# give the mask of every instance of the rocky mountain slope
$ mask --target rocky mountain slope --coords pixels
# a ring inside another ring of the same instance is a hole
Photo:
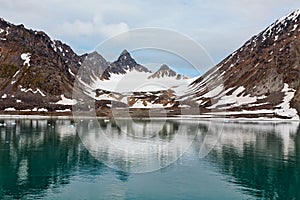
[[[52,40],[44,32],[29,30],[22,25],[17,26],[7,22],[3,19],[0,19],[0,97],[0,110],[27,110],[33,109],[37,110],[43,108],[43,110],[55,110],[64,107],[54,104],[63,98],[71,97],[73,88],[74,76],[79,68],[83,58],[74,53],[72,49],[67,45],[59,41]]]
[[[300,81],[299,77],[300,73],[300,11],[299,9],[278,20],[260,33],[249,40],[241,47],[222,61],[216,66],[192,83],[189,93],[182,98],[185,99],[191,99],[197,102],[201,108],[205,108],[207,114],[223,116],[242,117],[274,117],[299,119],[298,114],[300,111]]]
[[[88,85],[92,83],[92,80],[95,80],[103,75],[105,70],[107,69],[110,64],[106,59],[96,51],[93,52],[82,56],[81,57],[83,61],[81,64],[80,69],[78,74],[76,74],[78,78],[80,78],[84,83],[88,84]]]

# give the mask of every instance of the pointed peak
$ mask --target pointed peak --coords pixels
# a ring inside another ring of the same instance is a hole
[[[166,64],[165,64],[161,65],[162,66],[158,69],[161,70],[170,70],[170,67]]]
[[[90,56],[102,56],[96,51],[92,51],[94,52],[88,53]]]
[[[120,55],[117,61],[124,61],[122,62],[130,60],[134,60],[131,56],[129,52],[125,49],[124,49]]]
[[[121,55],[129,54],[129,53],[125,48],[120,55],[123,56]]]
[[[89,59],[96,59],[103,62],[107,62],[105,58],[100,54],[96,51],[94,51],[92,52],[87,54],[86,58]]]

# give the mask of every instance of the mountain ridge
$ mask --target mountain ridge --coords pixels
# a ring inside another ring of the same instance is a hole
[[[117,60],[109,64],[106,70],[104,70],[103,74],[102,74],[100,79],[103,80],[107,80],[110,78],[111,74],[125,74],[127,70],[128,71],[135,70],[139,72],[144,72],[151,73],[151,71],[145,67],[137,63],[131,56],[129,52],[125,49],[121,52],[121,53]]]
[[[298,78],[300,71],[300,25],[300,11],[298,9],[273,23],[265,29],[247,41],[238,49],[223,60],[218,64],[192,83],[190,93],[186,95],[198,102],[201,107],[209,108],[212,111],[221,114],[221,112],[236,113],[236,116],[250,116],[246,113],[253,113],[253,116],[270,116],[284,118],[297,118],[300,111],[300,82]],[[271,111],[267,114],[261,112],[267,112],[266,110]],[[288,101],[287,97],[291,98]],[[292,93],[287,91],[293,91]]]
[[[189,78],[181,74],[179,74],[173,70],[166,64],[162,64],[160,68],[158,70],[148,77],[148,79],[160,78],[169,77],[173,77],[177,79],[178,80],[183,79],[187,79]]]

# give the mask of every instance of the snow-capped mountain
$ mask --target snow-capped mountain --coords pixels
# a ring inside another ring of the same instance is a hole
[[[188,79],[183,75],[178,74],[166,65],[162,65],[159,70],[153,73],[146,67],[139,64],[133,59],[128,51],[124,50],[115,62],[109,62],[96,52],[80,56],[73,52],[71,48],[59,41],[52,40],[43,32],[25,29],[23,25],[16,26],[0,19],[0,112],[52,112],[71,111],[73,105],[86,105],[79,99],[71,99],[74,92],[81,92],[94,103],[97,114],[105,116],[111,115],[112,107],[131,109],[130,113],[144,116],[145,109],[154,108],[166,108],[169,115],[181,115],[180,109],[187,110],[186,114],[207,117],[235,117],[256,118],[265,117],[272,118],[299,119],[300,107],[300,10],[297,10],[276,21],[260,33],[254,36],[238,49],[202,76],[196,79]],[[80,87],[74,88],[74,80],[78,80]],[[120,108],[119,113],[124,112]],[[87,104],[87,109],[91,109]]]
[[[197,102],[201,108],[206,108],[206,114],[223,116],[250,117],[273,117],[298,119],[300,110],[300,81],[299,77],[300,71],[300,11],[299,9],[276,21],[260,33],[249,40],[241,47],[213,68],[191,84],[189,91],[182,99],[191,99]]]
[[[131,56],[129,52],[125,49],[120,55],[118,59],[114,62],[108,65],[108,66],[104,72],[103,73],[100,79],[103,80],[109,80],[112,74],[126,74],[128,70],[129,71],[136,70],[134,71],[150,73],[151,71],[145,67],[137,63]]]
[[[118,93],[122,93],[127,98],[126,104],[130,107],[138,107],[138,105],[145,107],[150,107],[150,103],[155,104],[167,105],[168,101],[160,99],[159,95],[166,95],[170,89],[178,88],[182,84],[179,80],[170,82],[167,77],[159,79],[155,81],[147,79],[152,73],[149,69],[139,64],[133,59],[128,51],[124,50],[115,62],[108,62],[99,53],[95,52],[79,56],[68,46],[60,41],[53,40],[43,32],[26,29],[23,25],[13,25],[1,18],[0,26],[0,111],[28,113],[33,112],[60,112],[71,111],[73,105],[78,103],[79,99],[72,99],[72,95],[75,89],[98,102],[98,105],[102,105],[99,102],[107,100],[106,96],[113,96]],[[74,83],[77,79],[82,87],[74,87]],[[99,95],[101,90],[111,94]],[[118,99],[110,98],[109,100],[118,101]],[[120,106],[125,103],[120,101]],[[189,83],[185,83],[185,89]]]
[[[162,78],[167,77],[174,77],[178,80],[183,79],[187,79],[189,78],[181,74],[176,73],[175,71],[171,69],[168,65],[164,64],[157,70],[157,71],[148,77],[148,79]]]
[[[116,105],[125,105],[132,108],[148,108],[169,107],[176,104],[175,97],[184,94],[191,82],[185,76],[181,75],[170,69],[167,65],[163,65],[157,72],[153,73],[147,68],[139,64],[133,59],[128,51],[124,50],[120,55],[116,61],[109,64],[103,74],[97,78],[91,77],[91,84],[87,84],[83,87],[88,95],[96,100],[105,102],[109,101],[120,102]],[[162,99],[163,96],[165,100]]]
[[[90,96],[95,97],[94,91],[98,89],[108,91],[120,93],[129,92],[143,91],[144,92],[171,89],[177,88],[184,83],[185,87],[190,83],[185,76],[178,74],[165,65],[162,66],[161,69],[154,73],[151,72],[148,68],[137,63],[127,50],[124,50],[120,55],[116,61],[110,63],[106,61],[107,62],[100,62],[101,66],[100,66],[102,74],[95,74],[94,72],[96,68],[99,68],[99,66],[89,65],[82,64],[80,72],[76,75],[82,80],[79,80],[87,86],[87,90]],[[80,77],[84,76],[90,80],[84,80]],[[103,66],[103,65],[107,64],[107,66]]]

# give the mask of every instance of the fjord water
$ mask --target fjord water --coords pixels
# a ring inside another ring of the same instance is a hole
[[[53,119],[1,119],[0,124],[0,199],[258,199],[300,199],[300,142],[299,123],[293,122],[262,122],[211,122],[187,120],[168,120],[163,122],[163,130],[158,130],[151,128],[157,124],[162,125],[161,121],[138,120],[134,123],[128,121],[120,126],[127,126],[127,134],[134,130],[142,130],[142,136],[152,134],[146,140],[172,142],[179,130],[183,131],[182,135],[187,137],[179,137],[183,144],[191,144],[181,157],[163,168],[145,173],[133,173],[130,169],[144,163],[139,159],[134,159],[119,154],[115,156],[108,148],[96,148],[97,154],[88,146],[84,137],[78,133],[81,125],[71,120]],[[102,128],[110,133],[112,128],[120,131],[111,133],[122,135],[120,127],[111,120],[98,120]],[[179,154],[170,155],[170,152],[160,153],[158,157],[162,160]],[[209,152],[205,157],[198,153],[204,145]],[[156,162],[157,161],[144,159],[148,162]],[[120,138],[116,135],[112,138]]]

